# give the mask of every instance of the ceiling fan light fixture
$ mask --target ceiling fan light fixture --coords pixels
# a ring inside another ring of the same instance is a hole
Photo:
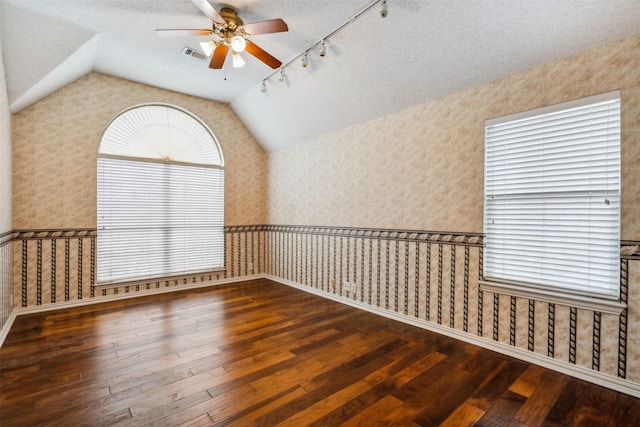
[[[240,68],[247,64],[241,56],[239,52],[233,51],[232,54],[233,68]]]
[[[207,57],[211,57],[214,51],[215,47],[215,45],[210,41],[206,42],[201,42],[200,44],[201,48]]]
[[[231,46],[234,51],[239,53],[244,51],[246,47],[246,41],[243,36],[236,35],[231,38]]]

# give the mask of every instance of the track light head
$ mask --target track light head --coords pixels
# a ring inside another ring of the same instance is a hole
[[[307,53],[306,51],[302,57],[301,61],[302,65],[304,68],[308,67],[309,63],[308,51]]]
[[[261,83],[261,87],[260,89],[262,93],[266,92],[266,83],[263,79]]]
[[[320,57],[324,57],[326,54],[326,47],[325,40],[322,40],[318,47],[318,52]]]
[[[280,69],[280,74],[278,78],[279,81],[282,82],[284,81],[285,77],[285,69],[283,68]]]
[[[388,15],[388,13],[387,0],[382,0],[380,14],[382,18],[386,18]]]

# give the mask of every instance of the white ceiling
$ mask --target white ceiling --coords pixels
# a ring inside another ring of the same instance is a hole
[[[282,17],[288,24],[289,32],[250,37],[254,42],[284,63],[295,59],[287,68],[284,83],[266,65],[245,53],[246,67],[236,70],[229,65],[222,70],[209,70],[208,63],[181,55],[184,46],[200,49],[198,43],[208,37],[159,38],[154,29],[211,28],[211,21],[189,0],[0,0],[1,25],[0,30],[10,105],[15,113],[92,71],[229,104],[264,148],[275,149],[437,98],[621,39],[640,34],[640,0],[388,0],[388,17],[381,18],[379,3],[327,41],[327,55],[321,59],[316,50],[310,51],[310,66],[303,69],[297,56],[370,5],[374,0],[230,0],[226,3],[210,0],[212,7],[232,6],[246,23]],[[266,93],[260,90],[261,81],[268,77]]]

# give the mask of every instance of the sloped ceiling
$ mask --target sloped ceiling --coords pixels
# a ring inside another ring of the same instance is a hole
[[[2,33],[3,45],[8,47],[5,53],[5,64],[9,99],[12,111],[18,111],[59,89],[92,70],[95,59],[95,32],[60,19],[50,17],[8,3],[4,8],[3,15],[10,18],[2,21]],[[30,25],[21,25],[23,21],[28,21]],[[22,19],[10,19],[17,15]],[[39,42],[46,37],[47,43]],[[30,64],[35,60],[38,64]]]
[[[283,81],[266,65],[245,53],[246,67],[210,70],[207,62],[181,55],[185,46],[200,50],[199,43],[208,37],[159,38],[153,32],[158,28],[211,28],[211,21],[189,0],[0,0],[2,46],[11,110],[17,112],[93,70],[109,75],[229,104],[265,149],[276,149],[437,98],[621,39],[640,34],[640,0],[565,0],[388,0],[388,17],[381,18],[379,0],[231,0],[227,3],[209,1],[218,10],[227,5],[235,8],[246,23],[281,17],[288,23],[289,32],[255,36],[250,39],[287,65]],[[310,65],[303,69],[299,55],[346,23],[345,27],[327,40],[327,56],[320,57],[315,48],[309,51]],[[260,91],[263,79],[267,90]],[[369,11],[353,19],[370,6]]]

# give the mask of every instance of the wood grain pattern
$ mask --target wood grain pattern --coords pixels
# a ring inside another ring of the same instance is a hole
[[[491,426],[640,425],[640,400],[459,341],[330,301],[265,279],[130,299],[17,317],[0,353],[0,423],[4,426],[62,425],[201,426],[228,425],[249,426],[356,425]]]

